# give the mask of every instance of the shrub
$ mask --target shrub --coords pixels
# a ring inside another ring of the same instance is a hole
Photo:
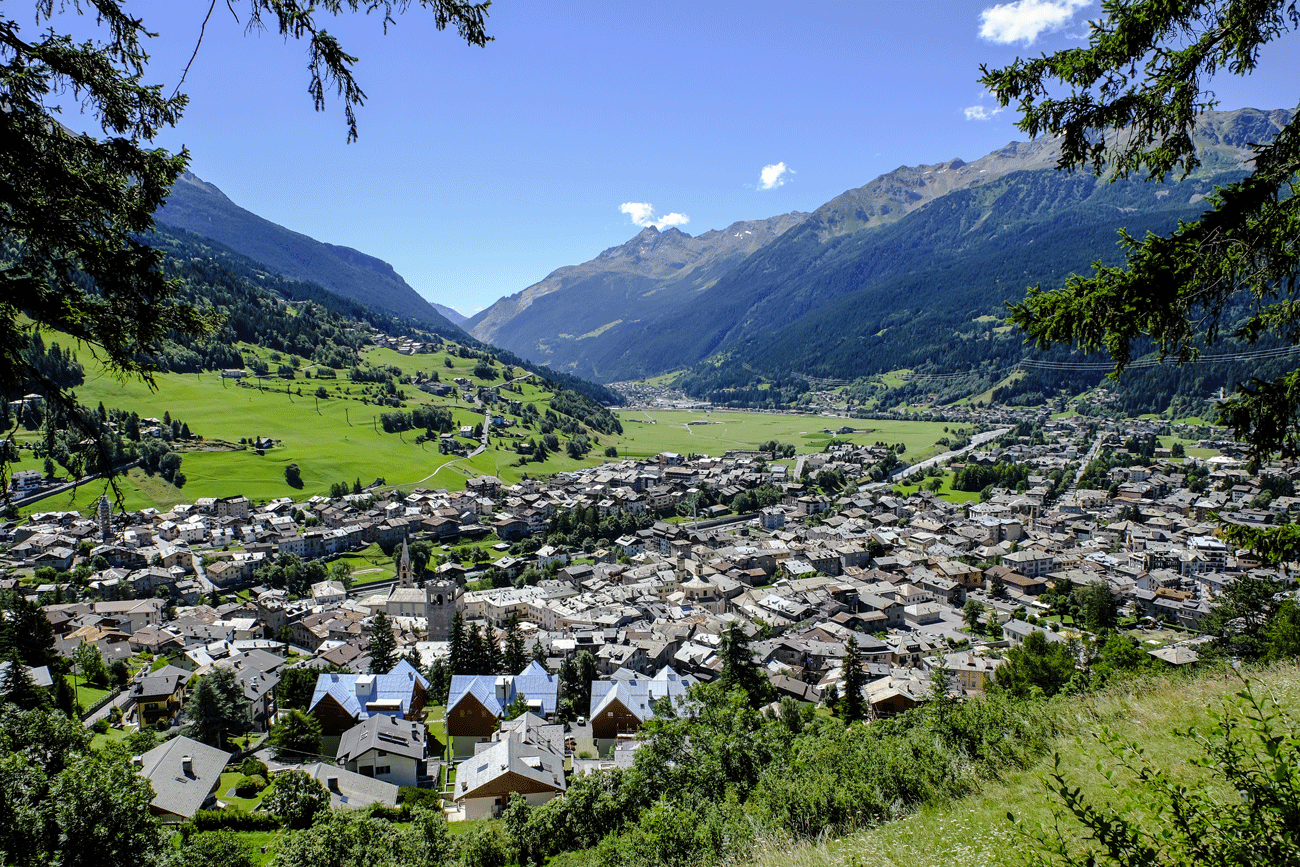
[[[253,812],[237,809],[225,810],[200,810],[196,812],[191,823],[193,830],[197,832],[220,830],[243,831],[256,831],[279,830],[282,824],[280,817],[272,813],[259,811]]]
[[[98,734],[106,734],[110,728],[110,721],[106,718],[101,718],[92,723],[92,730]]]
[[[402,786],[399,791],[398,803],[412,809],[419,807],[424,807],[430,809],[438,809],[440,805],[440,793],[433,789],[424,789],[407,786]]]
[[[255,798],[267,785],[267,780],[262,775],[244,775],[236,782],[235,789],[236,794],[242,798]]]
[[[245,776],[259,776],[266,777],[268,770],[267,766],[259,760],[251,756],[244,758],[239,767],[239,772]]]

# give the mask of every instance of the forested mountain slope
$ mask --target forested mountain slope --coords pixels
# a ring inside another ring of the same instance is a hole
[[[337,294],[397,315],[420,320],[433,330],[451,337],[463,333],[444,313],[461,318],[455,311],[434,305],[422,298],[388,263],[351,248],[324,243],[274,223],[238,206],[214,185],[187,171],[176,183],[165,206],[156,214],[156,221],[210,238],[259,262],[276,273],[299,280],[316,283]]]
[[[684,382],[694,394],[741,390],[794,373],[836,379],[925,364],[947,371],[1011,364],[1024,355],[1022,341],[985,317],[1001,317],[1006,301],[1019,298],[1032,282],[1052,286],[1096,261],[1119,262],[1116,231],[1166,231],[1203,210],[1214,186],[1241,177],[1252,144],[1272,137],[1291,113],[1245,110],[1208,113],[1196,132],[1204,165],[1182,183],[1159,184],[1055,171],[1056,145],[1052,140],[1011,144],[976,161],[900,168],[839,196],[787,227],[748,255],[715,261],[708,281],[681,292],[679,278],[663,276],[666,269],[609,267],[635,258],[642,249],[682,248],[690,239],[679,231],[645,232],[585,265],[562,269],[492,313],[471,319],[471,329],[487,328],[522,355],[604,381],[645,377],[700,364]]]

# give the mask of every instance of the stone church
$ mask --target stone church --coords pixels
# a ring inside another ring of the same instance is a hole
[[[399,559],[396,584],[390,592],[385,604],[385,613],[390,617],[421,617],[427,621],[427,638],[431,641],[447,641],[450,636],[453,617],[460,601],[461,589],[455,581],[438,578],[427,581],[423,587],[416,586],[411,565],[408,544],[404,541]]]

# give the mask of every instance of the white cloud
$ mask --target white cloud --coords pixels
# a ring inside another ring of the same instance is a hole
[[[759,190],[769,190],[780,186],[785,183],[787,173],[793,173],[783,161],[778,163],[764,166],[760,172]]]
[[[993,42],[1005,44],[1016,42],[1032,43],[1042,33],[1059,29],[1068,24],[1078,10],[1090,4],[1091,0],[1015,0],[1015,2],[1001,4],[982,10],[979,37]]]
[[[620,212],[629,215],[635,224],[642,227],[653,226],[659,230],[667,226],[683,225],[689,222],[689,216],[675,212],[656,218],[653,207],[650,203],[626,202],[620,205]]]
[[[964,113],[967,120],[989,120],[1006,109],[1003,107],[987,108],[981,105],[965,107]]]

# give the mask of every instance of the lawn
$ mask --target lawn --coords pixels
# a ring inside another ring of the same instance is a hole
[[[226,771],[221,774],[220,782],[217,789],[216,796],[222,802],[246,811],[253,811],[260,803],[270,789],[265,789],[254,798],[243,798],[231,793],[238,782],[243,776],[239,771]]]
[[[132,732],[122,729],[109,728],[104,734],[96,733],[92,736],[90,747],[94,750],[99,750],[103,749],[110,744],[124,741]]]
[[[281,831],[241,831],[234,834],[252,849],[252,859],[254,864],[261,865],[270,863],[274,858],[281,840],[285,832]]]
[[[938,492],[938,496],[953,503],[979,502],[981,493],[953,490],[951,486],[954,474],[946,471],[941,478],[943,483]],[[922,485],[928,485],[931,480],[927,478],[920,485],[894,484],[894,490],[900,492],[904,496],[910,495],[917,492]]]
[[[878,441],[906,444],[905,459],[914,460],[939,450],[934,443],[944,435],[945,424],[934,422],[850,419],[805,415],[733,411],[693,412],[679,411],[639,410],[620,412],[625,433],[617,442],[620,457],[645,458],[667,451],[683,454],[694,452],[720,456],[729,449],[750,450],[767,441],[793,443],[799,453],[821,452],[832,437],[868,446]],[[858,432],[850,434],[824,433],[838,430],[842,426],[854,427]],[[690,421],[707,422],[691,426]]]
[[[75,677],[75,684],[77,699],[83,709],[88,711],[94,705],[109,695],[111,690],[96,688],[87,684],[83,678]],[[74,685],[74,676],[70,674],[64,675],[70,685]]]

